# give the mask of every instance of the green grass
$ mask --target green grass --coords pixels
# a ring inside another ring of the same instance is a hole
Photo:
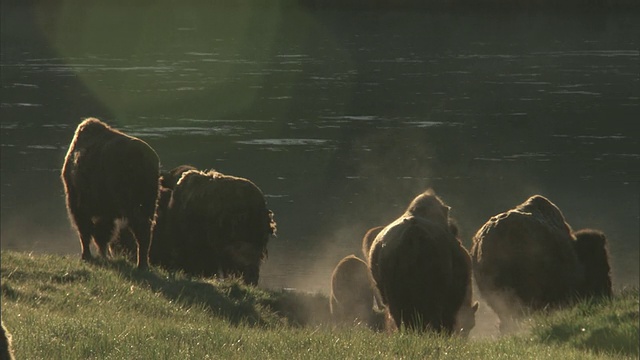
[[[362,327],[332,327],[328,317],[328,300],[325,295],[265,290],[247,287],[236,281],[218,282],[214,280],[192,279],[180,274],[170,274],[157,269],[141,273],[123,259],[85,264],[75,257],[1,252],[2,319],[13,336],[13,347],[17,359],[370,359],[613,359],[638,357],[638,289],[623,290],[610,302],[583,302],[570,309],[537,316],[529,320],[529,331],[496,339],[465,340],[428,334],[402,333],[376,333]]]
[[[613,301],[584,301],[569,309],[552,313],[544,317],[539,315],[532,332],[540,341],[551,344],[566,344],[576,348],[590,350],[600,353],[609,353],[625,355],[633,355],[638,358],[639,322],[639,314],[638,289],[623,289]]]

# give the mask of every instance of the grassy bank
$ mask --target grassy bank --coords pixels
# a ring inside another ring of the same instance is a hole
[[[531,329],[517,335],[469,341],[432,335],[375,333],[365,328],[333,328],[328,321],[328,300],[324,295],[264,290],[246,287],[236,282],[217,282],[169,274],[157,269],[141,273],[124,260],[84,264],[74,257],[1,252],[2,295],[2,319],[15,339],[13,345],[17,359],[224,359],[268,358],[305,359],[350,358],[377,359],[420,358],[483,359],[489,358],[578,359],[638,358],[638,288],[617,293],[613,302],[599,303],[584,302],[571,309],[531,319],[526,325]]]

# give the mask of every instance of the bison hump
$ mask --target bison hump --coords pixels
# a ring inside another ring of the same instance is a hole
[[[408,260],[415,257],[419,259],[425,260],[425,257],[438,256],[449,253],[453,243],[457,246],[457,240],[444,228],[439,224],[433,223],[421,218],[409,216],[410,217],[401,217],[382,230],[376,238],[372,247],[376,247],[380,248],[380,256],[384,257],[388,255],[397,258],[400,254],[402,259]]]
[[[521,204],[516,207],[512,212],[518,212],[532,216],[534,218],[545,226],[556,229],[564,233],[571,233],[572,231],[570,226],[566,222],[564,216],[559,208],[552,202],[543,196],[539,195],[534,195]]]

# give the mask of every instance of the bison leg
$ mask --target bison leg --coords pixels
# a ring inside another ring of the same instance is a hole
[[[66,189],[68,213],[73,224],[74,224],[80,238],[82,255],[81,254],[81,259],[88,262],[92,258],[90,246],[92,240],[93,224],[90,215],[88,215],[80,208],[78,196],[73,187],[67,185],[67,181],[65,178],[65,185]]]
[[[101,218],[95,225],[93,235],[94,233],[94,239],[98,248],[101,257],[106,258],[107,255],[108,245],[113,236],[114,227],[114,223],[115,219],[109,219],[105,220]]]
[[[148,261],[150,244],[151,228],[151,220],[143,218],[141,219],[131,219],[129,222],[130,227],[136,239],[138,251],[137,254],[137,263],[138,269],[144,270],[148,268]]]
[[[258,285],[260,268],[258,263],[258,265],[252,265],[248,266],[241,270],[241,273],[244,283],[248,285],[256,286]]]
[[[266,248],[246,241],[235,241],[227,247],[224,252],[228,255],[221,258],[222,269],[225,276],[233,275],[242,277],[245,284],[257,286],[258,282],[261,262],[266,252]]]
[[[81,217],[74,217],[75,224],[80,238],[82,254],[81,259],[85,261],[88,261],[92,259],[92,256],[90,248],[94,226],[90,219],[85,219]]]
[[[259,264],[257,265],[239,266],[235,264],[227,264],[222,266],[221,271],[223,277],[234,277],[241,278],[243,282],[247,285],[257,286],[259,279]]]
[[[85,232],[79,231],[80,235],[81,244],[81,248],[82,252],[81,259],[85,261],[88,261],[92,259],[92,256],[90,248],[92,237],[90,232]]]

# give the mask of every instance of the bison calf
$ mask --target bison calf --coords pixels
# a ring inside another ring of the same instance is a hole
[[[369,274],[369,270],[366,263],[354,255],[349,255],[344,258],[338,263],[333,272],[331,278],[330,311],[335,322],[353,324],[363,323],[368,326],[377,329],[381,328],[380,316],[374,309],[374,288]]]
[[[123,133],[94,118],[88,118],[79,124],[65,158],[61,176],[65,188],[67,209],[71,220],[79,234],[82,250],[82,259],[88,261],[91,257],[90,244],[93,239],[102,256],[106,256],[108,245],[116,229],[116,220],[123,220],[135,238],[137,245],[137,267],[144,270],[148,265],[148,254],[158,193],[159,161],[157,154],[148,144],[141,140]]]

